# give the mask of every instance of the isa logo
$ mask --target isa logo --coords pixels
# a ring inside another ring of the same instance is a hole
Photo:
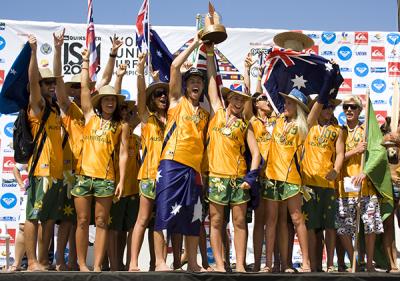
[[[371,60],[374,61],[384,61],[385,59],[385,47],[381,46],[371,46]]]
[[[382,93],[384,92],[386,88],[386,84],[384,80],[380,79],[376,79],[371,83],[371,87],[374,92],[378,93]]]
[[[368,32],[355,32],[355,44],[358,45],[367,45],[368,43]]]
[[[368,64],[363,63],[359,63],[355,65],[354,70],[355,74],[360,77],[364,77],[368,74],[369,70],[368,66],[366,65]]]
[[[387,40],[389,44],[393,45],[397,45],[400,41],[400,34],[396,33],[389,33],[387,36]]]
[[[1,35],[0,37],[0,51],[4,49],[6,45],[6,41]]]
[[[389,77],[400,77],[400,62],[389,62],[388,65]]]
[[[352,56],[352,52],[350,48],[346,46],[341,46],[343,47],[340,47],[337,53],[340,60],[344,61],[348,61]]]
[[[14,207],[17,203],[17,197],[12,193],[6,193],[1,196],[0,201],[1,206],[6,209],[10,209]]]
[[[343,126],[346,122],[346,116],[344,112],[341,112],[338,116],[338,121],[341,126]]]
[[[344,92],[351,92],[352,90],[352,79],[350,78],[345,78],[339,89],[339,91]]]
[[[130,92],[128,90],[124,89],[122,89],[121,92],[121,94],[125,96],[126,98],[126,100],[130,100],[131,96]]]
[[[333,32],[323,32],[321,36],[322,41],[326,44],[330,44],[334,43],[334,42],[336,39],[336,34]]]
[[[6,136],[12,138],[13,136],[13,131],[14,123],[12,122],[10,122],[6,124],[4,128],[4,132]]]

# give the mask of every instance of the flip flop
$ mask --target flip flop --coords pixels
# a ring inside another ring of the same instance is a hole
[[[267,266],[266,266],[259,271],[261,273],[272,273],[272,268],[271,268]]]

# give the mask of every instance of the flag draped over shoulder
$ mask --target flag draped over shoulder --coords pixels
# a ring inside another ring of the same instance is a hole
[[[31,54],[31,48],[28,42],[26,43],[14,62],[6,77],[2,88],[0,94],[0,113],[4,114],[8,114],[12,113],[17,112],[22,108],[27,108],[29,101],[28,83],[29,81],[28,72]]]
[[[278,92],[288,93],[295,87],[307,96],[314,94],[319,94],[324,82],[325,77],[332,69],[332,63],[323,57],[305,52],[297,52],[292,50],[273,47],[269,51],[265,59],[266,66],[265,75],[266,73],[264,85],[268,93],[275,110],[281,112],[283,111],[284,99]],[[332,77],[331,94],[333,99],[337,94],[337,90],[343,81],[343,79],[340,74],[335,72]]]
[[[383,221],[389,216],[393,209],[393,194],[391,178],[388,162],[386,148],[382,144],[383,137],[371,102],[369,98],[369,105],[367,117],[368,117],[367,140],[367,149],[364,168],[364,172],[373,184],[376,189],[382,197],[381,206],[381,214]]]

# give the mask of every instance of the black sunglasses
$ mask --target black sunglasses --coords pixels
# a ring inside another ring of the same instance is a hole
[[[359,108],[359,106],[355,104],[343,104],[343,110],[348,110],[350,108],[351,110],[355,110]]]
[[[164,96],[162,95],[167,95],[167,92],[164,90],[157,90],[159,91],[155,91],[153,94],[154,98],[158,98]]]
[[[75,83],[70,86],[72,89],[81,89],[81,87],[80,83]]]

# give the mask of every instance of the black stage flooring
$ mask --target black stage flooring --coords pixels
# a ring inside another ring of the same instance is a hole
[[[224,280],[237,281],[284,281],[288,280],[293,281],[321,281],[325,280],[334,281],[356,280],[375,281],[387,280],[400,281],[400,274],[376,273],[358,273],[354,274],[346,273],[305,273],[283,274],[257,273],[247,273],[243,274],[235,273],[188,273],[183,271],[181,272],[110,272],[93,273],[69,272],[28,272],[0,273],[0,281],[136,281],[220,281]]]

